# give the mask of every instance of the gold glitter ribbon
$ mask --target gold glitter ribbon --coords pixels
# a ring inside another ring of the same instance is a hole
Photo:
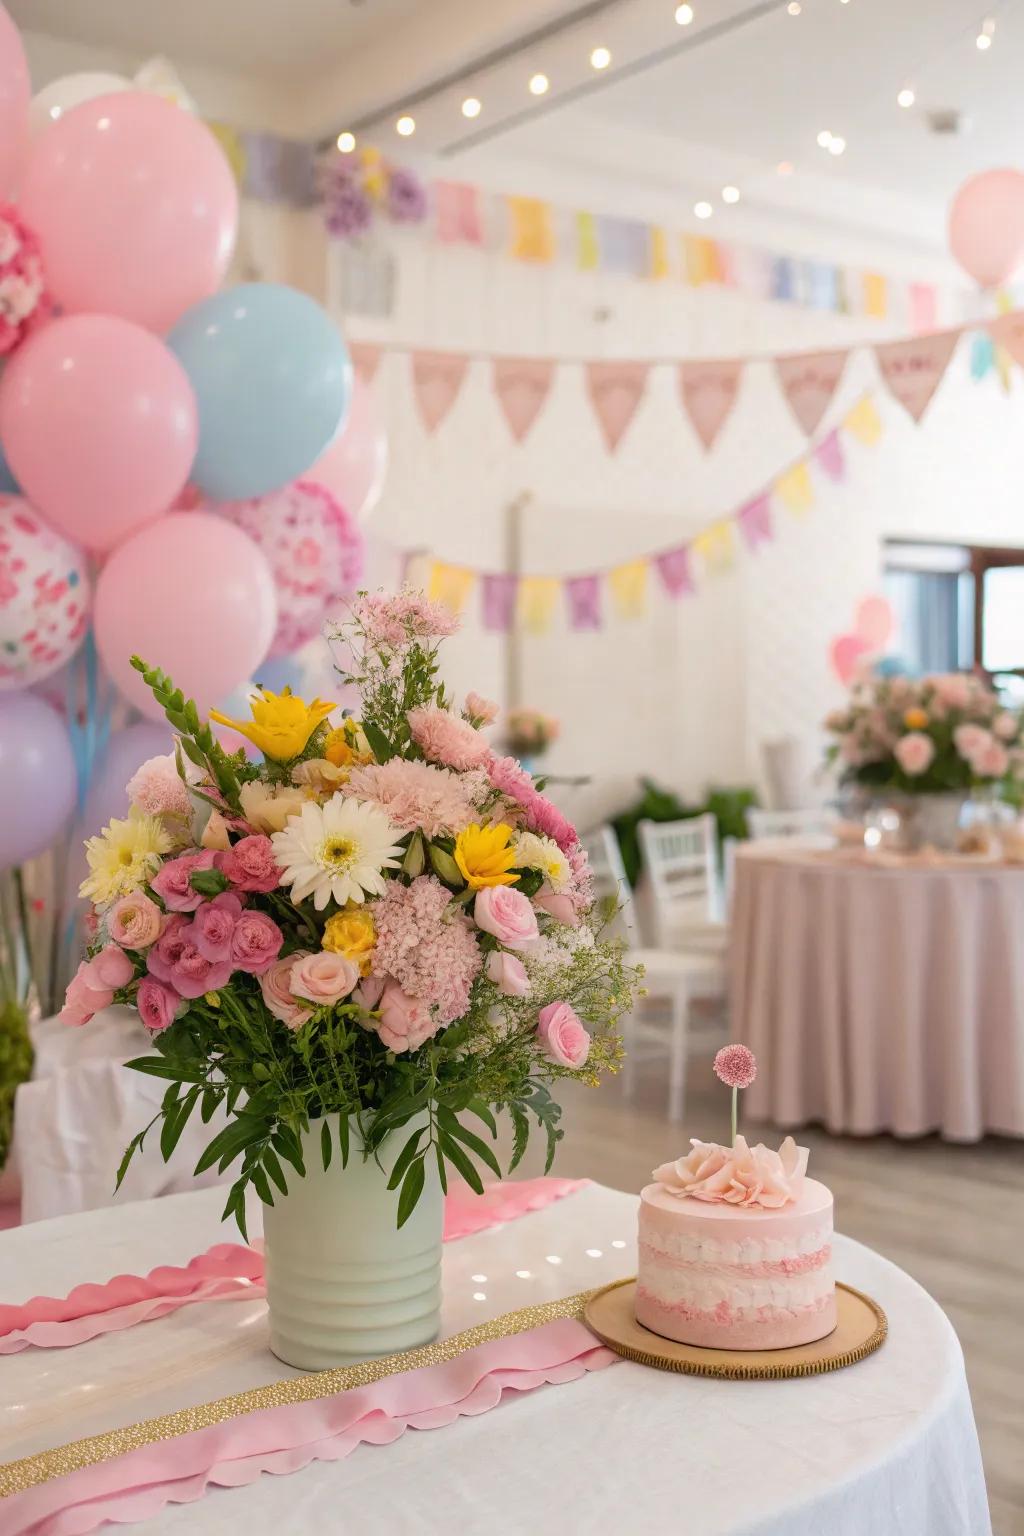
[[[482,1344],[523,1333],[558,1320],[579,1320],[594,1290],[508,1313],[428,1345],[344,1367],[294,1377],[76,1441],[0,1466],[0,1499],[98,1464],[118,1459],[144,1447],[188,1435],[252,1413],[297,1403],[320,1400],[373,1384],[392,1375],[449,1362]]]

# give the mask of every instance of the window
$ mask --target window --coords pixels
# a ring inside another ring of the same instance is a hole
[[[948,544],[892,542],[885,547],[884,589],[898,619],[899,637],[894,646],[901,660],[914,672],[965,670],[978,666],[1014,695],[1024,697],[1024,548],[1011,550]]]

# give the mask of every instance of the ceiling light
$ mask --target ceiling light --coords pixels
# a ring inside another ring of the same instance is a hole
[[[542,73],[536,73],[531,78],[529,82],[529,89],[532,95],[539,96],[544,94],[548,91],[550,84],[548,77]]]
[[[990,16],[983,20],[980,31],[975,40],[977,48],[981,51],[986,51],[991,47],[996,25],[994,17]]]
[[[844,137],[833,135],[828,145],[829,152],[834,156],[838,156],[844,153],[846,146],[846,142]]]
[[[405,137],[411,136],[415,131],[416,124],[414,118],[408,115],[404,115],[397,120],[395,126],[396,130],[399,135]]]
[[[787,11],[790,16],[799,16],[802,10],[802,6],[799,0],[789,0],[787,7]]]
[[[590,63],[595,70],[602,70],[608,67],[611,61],[611,55],[610,50],[606,47],[597,47],[591,52],[590,59]]]
[[[823,129],[817,133],[817,142],[818,146],[824,149],[828,149],[832,141],[832,135],[831,131],[827,129]]]
[[[713,213],[713,208],[711,203],[702,200],[697,202],[694,206],[693,212],[697,218],[703,219],[707,219],[711,217]]]
[[[896,98],[898,105],[902,108],[909,108],[914,105],[916,98],[913,88],[906,86],[900,90]]]
[[[677,6],[675,10],[674,17],[677,24],[681,26],[685,26],[691,24],[694,19],[694,10],[692,4],[684,3]]]
[[[792,162],[784,160],[778,163],[776,167],[776,174],[782,177],[786,177],[791,176],[794,172],[794,166]]]
[[[739,202],[741,193],[738,188],[732,185],[728,185],[722,188],[721,196],[723,201],[727,204],[735,204]]]
[[[339,134],[336,142],[338,150],[343,153],[350,153],[355,149],[356,143],[355,135],[350,132],[346,131]]]
[[[474,97],[468,97],[462,103],[461,110],[463,116],[469,119],[476,118],[481,113],[481,103],[479,99]]]

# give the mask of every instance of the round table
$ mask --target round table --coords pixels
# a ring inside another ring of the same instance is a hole
[[[572,1380],[506,1396],[497,1406],[429,1432],[408,1432],[388,1445],[358,1445],[344,1461],[315,1461],[289,1476],[264,1476],[247,1486],[213,1490],[189,1505],[168,1505],[142,1523],[147,1531],[205,1536],[233,1529],[257,1536],[349,1529],[365,1536],[438,1536],[524,1531],[549,1536],[573,1529],[604,1535],[685,1530],[689,1536],[979,1536],[991,1532],[981,1462],[959,1344],[945,1314],[911,1278],[870,1250],[837,1236],[837,1276],[875,1297],[889,1315],[889,1338],[877,1353],[847,1370],[802,1380],[734,1382],[678,1376],[623,1361]],[[11,1458],[291,1374],[268,1354],[264,1303],[251,1299],[192,1304],[161,1319],[66,1349],[27,1350],[4,1358],[0,1443]],[[590,1185],[545,1208],[445,1246],[445,1332],[533,1302],[564,1296],[635,1272],[636,1196]],[[218,1222],[223,1192],[211,1190],[50,1220],[0,1235],[0,1300],[20,1301],[35,1293],[64,1294],[78,1281],[178,1262],[230,1235]],[[19,1536],[5,1516],[0,1499],[0,1532]],[[87,1530],[88,1526],[46,1526],[46,1532]]]
[[[758,1055],[758,1077],[744,1098],[749,1116],[787,1126],[819,1121],[835,1133],[916,1135],[938,1131],[951,1140],[977,1140],[987,1132],[1024,1137],[1024,868],[950,856],[897,856],[754,847],[741,851],[736,861],[731,937],[732,1032]]]

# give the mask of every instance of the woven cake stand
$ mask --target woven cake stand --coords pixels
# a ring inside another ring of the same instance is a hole
[[[887,1316],[875,1301],[849,1286],[837,1282],[838,1324],[833,1332],[816,1342],[790,1348],[764,1351],[732,1351],[698,1347],[668,1340],[637,1323],[634,1311],[636,1278],[616,1282],[595,1293],[585,1305],[583,1317],[588,1328],[617,1353],[641,1364],[679,1373],[733,1380],[778,1379],[832,1372],[856,1363],[882,1346],[887,1335]]]

